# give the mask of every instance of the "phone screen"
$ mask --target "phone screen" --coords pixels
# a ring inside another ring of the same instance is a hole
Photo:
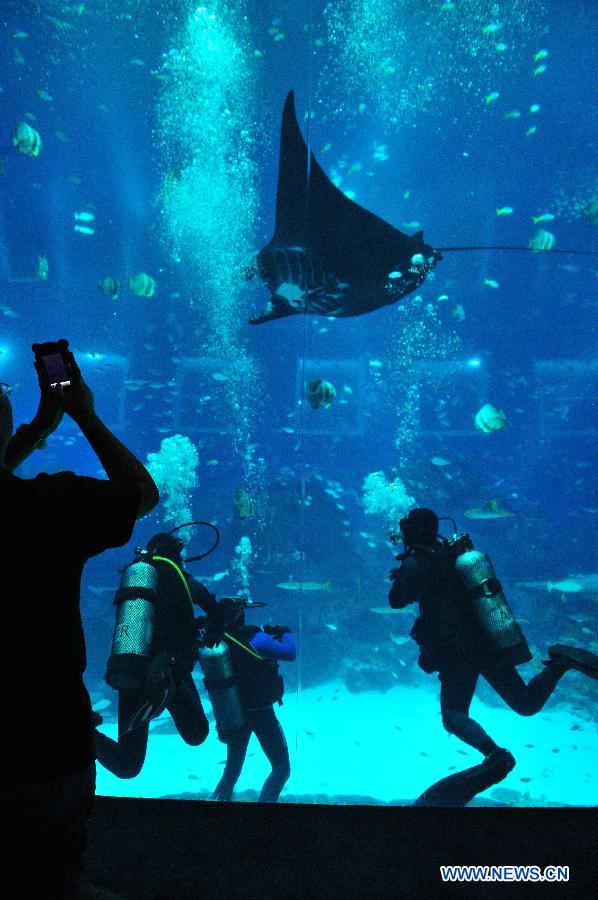
[[[59,384],[62,386],[70,386],[70,379],[63,356],[59,353],[42,356],[42,360],[49,378],[50,386],[54,388]]]

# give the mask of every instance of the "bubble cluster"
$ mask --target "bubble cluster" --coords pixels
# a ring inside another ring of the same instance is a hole
[[[415,503],[415,499],[407,493],[406,488],[401,478],[397,477],[390,483],[383,471],[369,473],[364,480],[363,487],[363,504],[366,514],[383,514],[386,518],[389,525],[395,525],[398,521]]]
[[[397,320],[391,339],[389,368],[390,376],[389,382],[397,419],[397,426],[395,434],[395,446],[398,453],[399,464],[406,464],[418,433],[419,424],[420,398],[423,376],[421,368],[425,361],[450,359],[456,355],[460,347],[460,341],[455,332],[447,329],[441,322],[434,304],[424,302],[422,295],[415,295],[408,305],[397,306]]]
[[[193,490],[198,484],[197,472],[199,465],[199,457],[196,448],[187,436],[177,434],[162,440],[158,453],[149,453],[147,459],[147,467],[160,492],[164,507],[164,520],[172,525],[192,520],[191,495]],[[182,529],[179,536],[185,540],[190,538],[192,529]]]
[[[252,558],[253,550],[249,536],[242,536],[238,544],[235,548],[235,557],[232,561],[231,568],[236,582],[239,586],[239,590],[242,596],[251,600],[249,564]]]
[[[201,332],[202,350],[231,361],[231,369],[222,389],[236,429],[234,439],[238,446],[247,441],[254,403],[246,391],[257,383],[254,364],[240,341],[251,303],[243,274],[255,253],[253,234],[258,208],[258,169],[252,157],[255,128],[253,57],[241,4],[215,0],[207,5],[192,8],[175,46],[163,55],[162,72],[164,87],[157,111],[157,136],[164,165],[161,200],[164,241],[189,288],[192,306],[203,318]]]
[[[230,342],[236,338],[243,269],[253,254],[253,230],[258,204],[257,169],[251,155],[255,126],[252,96],[251,56],[244,31],[246,24],[238,10],[222,2],[213,2],[208,6],[196,8],[189,16],[180,39],[180,46],[164,53],[162,71],[166,80],[157,112],[158,138],[165,165],[163,181],[162,209],[166,240],[174,259],[184,265],[188,278],[206,286],[201,298],[209,313],[219,351],[226,353]]]

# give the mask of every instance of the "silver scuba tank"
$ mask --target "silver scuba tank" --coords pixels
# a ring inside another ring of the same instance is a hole
[[[496,576],[491,560],[487,555],[473,548],[469,540],[469,546],[455,558],[455,569],[470,597],[474,616],[483,638],[485,651],[493,661],[506,666],[518,665],[528,661],[532,658],[526,639],[511,610],[500,583]]]
[[[143,688],[151,654],[155,606],[157,599],[158,574],[155,567],[142,559],[138,559],[126,568],[122,576],[120,586],[115,596],[115,603],[117,607],[115,628],[111,655],[108,661],[106,676],[107,683],[116,690],[131,690]]]
[[[242,726],[245,721],[236,686],[236,680],[232,667],[229,648],[224,640],[212,648],[201,646],[199,650],[199,660],[204,676],[204,683],[212,705],[219,739],[225,744],[234,732]]]

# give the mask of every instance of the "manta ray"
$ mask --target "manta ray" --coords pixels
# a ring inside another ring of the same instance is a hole
[[[294,92],[290,90],[285,101],[282,119],[275,227],[273,238],[257,255],[256,264],[257,272],[270,291],[271,297],[262,314],[250,319],[251,325],[301,313],[337,317],[358,316],[391,304],[418,288],[442,256],[439,252],[423,242],[423,230],[409,236],[351,200],[330,181],[312,153],[308,159],[308,150],[296,118]]]

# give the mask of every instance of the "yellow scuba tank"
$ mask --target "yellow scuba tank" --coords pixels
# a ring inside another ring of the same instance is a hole
[[[143,689],[150,660],[153,632],[154,615],[157,598],[158,572],[152,563],[139,558],[125,569],[114,601],[117,607],[115,628],[111,655],[107,663],[106,682],[116,690]]]
[[[528,661],[532,658],[526,639],[514,616],[503,591],[501,583],[497,578],[490,558],[485,554],[475,549],[469,535],[462,535],[449,543],[450,552],[453,554],[455,570],[469,595],[473,613],[484,643],[483,648],[491,659],[499,664],[507,666],[518,665]]]
[[[220,643],[211,648],[204,646],[199,646],[199,660],[204,676],[204,683],[212,705],[219,739],[225,744],[234,732],[242,726],[245,721],[236,686],[236,680],[232,667],[229,648],[223,639]]]

